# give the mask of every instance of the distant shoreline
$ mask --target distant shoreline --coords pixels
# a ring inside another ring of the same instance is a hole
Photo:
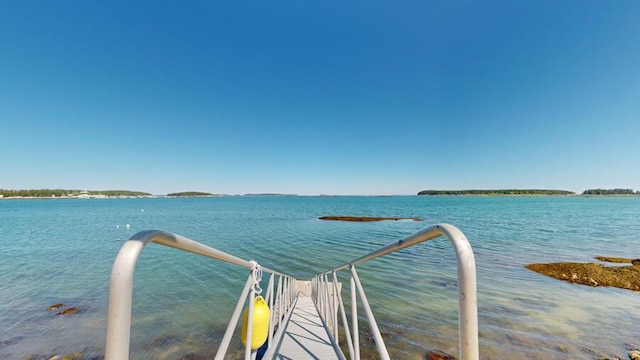
[[[542,189],[520,189],[472,190],[423,190],[415,195],[331,195],[327,194],[307,195],[272,193],[249,193],[241,195],[218,194],[195,191],[180,192],[163,195],[155,195],[143,192],[124,190],[82,190],[46,189],[22,190],[12,190],[0,189],[0,200],[25,199],[101,199],[124,198],[168,198],[225,197],[346,197],[351,196],[374,197],[409,196],[472,196],[495,197],[520,197],[543,196],[570,196],[593,197],[635,197],[640,196],[640,192],[632,189],[589,189],[579,194],[571,191]]]
[[[20,196],[4,197],[0,196],[0,200],[37,200],[41,199],[46,200],[66,200],[89,199],[120,199],[143,198],[151,198],[166,197],[164,196],[148,195],[150,196],[88,196],[84,197],[74,196],[53,196],[55,197],[47,196]]]
[[[474,189],[469,189],[465,190],[422,190],[416,195],[422,196],[445,195],[475,195],[498,196],[532,196],[567,195],[576,195],[575,192],[565,190],[547,189],[480,189],[482,190]]]
[[[4,197],[0,196],[0,200],[72,200],[95,199],[124,199],[147,198],[165,198],[169,199],[184,198],[211,198],[234,197],[328,197],[417,197],[508,197],[573,197],[596,198],[628,197],[631,198],[640,197],[638,194],[598,195],[570,194],[565,195],[551,194],[547,195],[525,194],[438,194],[436,195],[293,195],[271,196],[249,195],[222,195],[200,196],[174,196],[160,195],[138,196],[88,196],[84,197],[74,196],[57,196],[53,197],[43,196],[20,197],[22,196]]]
[[[421,197],[587,197],[585,198],[592,197],[640,197],[640,194],[622,194],[600,195],[571,194],[509,194],[439,194],[435,195],[414,195]]]
[[[632,189],[588,189],[579,194],[572,191],[551,189],[502,189],[482,190],[471,189],[467,190],[422,190],[416,195],[421,196],[640,196],[640,191],[635,191]]]

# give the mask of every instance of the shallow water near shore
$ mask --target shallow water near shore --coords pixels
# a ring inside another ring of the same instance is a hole
[[[547,262],[595,262],[593,255],[640,258],[640,197],[398,197],[249,197],[128,199],[0,200],[0,337],[0,359],[22,359],[32,355],[47,356],[81,351],[87,359],[104,353],[109,275],[112,263],[123,242],[138,231],[150,229],[168,230],[245,259],[255,259],[263,265],[304,279],[437,223],[451,223],[463,231],[473,246],[477,267],[481,359],[597,359],[601,355],[625,357],[629,347],[640,347],[640,292],[569,284],[525,270],[525,264]],[[136,268],[131,343],[131,359],[173,359],[214,355],[248,273],[244,269],[152,244],[144,250]],[[426,350],[438,349],[457,356],[457,287],[455,256],[448,240],[439,239],[363,264],[357,269],[394,359],[421,359]],[[363,223],[321,221],[316,218],[328,215],[418,217],[424,221],[390,221]],[[81,312],[62,317],[46,310],[48,306],[58,303],[81,308]],[[240,342],[235,338],[230,353],[240,350]]]

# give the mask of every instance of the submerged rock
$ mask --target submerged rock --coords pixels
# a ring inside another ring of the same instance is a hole
[[[49,311],[56,310],[64,306],[65,305],[61,303],[57,303],[57,304],[52,305],[46,308],[48,309],[45,310]]]
[[[633,263],[631,262],[635,259],[627,258],[610,257],[600,256],[595,256],[594,258],[601,261],[605,262],[616,263]]]
[[[48,355],[36,354],[29,355],[24,358],[26,360],[104,360],[105,356],[99,353],[99,349],[86,349],[78,351],[72,353]]]
[[[613,257],[595,256],[594,258],[601,261],[605,262],[618,263],[629,263],[635,266],[640,264],[640,259],[622,258]]]
[[[450,355],[440,350],[430,350],[432,351],[427,351],[424,358],[426,360],[456,360],[456,358],[452,355]]]
[[[56,316],[63,315],[67,315],[79,312],[81,310],[77,307],[71,307],[66,309],[65,309],[57,313]]]
[[[324,216],[318,218],[321,220],[332,220],[343,221],[366,222],[377,221],[390,220],[394,221],[401,220],[405,220],[422,221],[422,219],[416,217],[412,218],[390,217],[366,217],[344,216]]]
[[[366,338],[369,342],[375,343],[375,339],[373,335],[368,327],[364,327],[359,333],[362,337]],[[384,332],[380,332],[381,337],[384,341],[388,340],[392,338],[392,334]]]
[[[619,266],[607,267],[600,264],[590,263],[549,263],[547,264],[532,264],[524,266],[529,270],[560,280],[578,284],[588,285],[593,287],[600,286],[609,286],[636,291],[640,291],[640,266]]]
[[[206,360],[210,358],[204,355],[194,353],[190,353],[180,358],[180,360]]]

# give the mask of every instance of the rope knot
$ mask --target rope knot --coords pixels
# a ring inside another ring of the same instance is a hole
[[[254,260],[250,260],[251,268],[251,273],[253,285],[253,290],[256,294],[260,294],[262,293],[262,289],[260,286],[260,282],[262,279],[262,269],[260,265]]]

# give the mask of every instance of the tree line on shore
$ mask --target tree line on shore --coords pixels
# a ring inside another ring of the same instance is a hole
[[[582,194],[585,195],[640,195],[640,191],[635,191],[635,193],[633,189],[589,189],[584,191]]]
[[[94,196],[99,195],[111,197],[124,196],[151,196],[152,194],[144,192],[124,190],[94,190],[90,191],[59,189],[39,189],[17,190],[0,189],[0,194],[4,197],[74,197],[82,195]]]
[[[501,189],[497,190],[424,190],[419,192],[418,195],[491,195],[495,196],[506,195],[576,195],[576,193],[571,191],[561,190],[531,189]],[[588,189],[582,192],[581,195],[640,195],[640,191],[635,191],[632,189],[617,189]]]
[[[0,197],[48,197],[75,197],[83,195],[93,196],[122,197],[152,196],[152,194],[138,191],[120,190],[91,190],[87,191],[79,190],[55,189],[38,189],[18,190],[0,189]],[[536,195],[540,196],[549,195],[577,195],[573,191],[561,190],[525,189],[475,190],[424,190],[419,192],[418,195],[487,195],[491,196],[518,195]],[[620,195],[625,196],[640,196],[640,191],[635,191],[632,189],[625,189],[617,188],[615,189],[588,189],[582,192],[581,195],[596,196],[616,196]],[[186,197],[209,196],[215,196],[217,195],[205,192],[191,191],[166,194],[170,197]]]
[[[213,194],[205,192],[191,191],[186,191],[188,192],[184,192],[170,193],[165,196],[170,197],[207,197],[216,196]]]
[[[510,189],[488,190],[477,190],[474,189],[470,190],[424,190],[419,192],[418,195],[575,195],[575,193],[571,191],[561,190],[529,189]]]

